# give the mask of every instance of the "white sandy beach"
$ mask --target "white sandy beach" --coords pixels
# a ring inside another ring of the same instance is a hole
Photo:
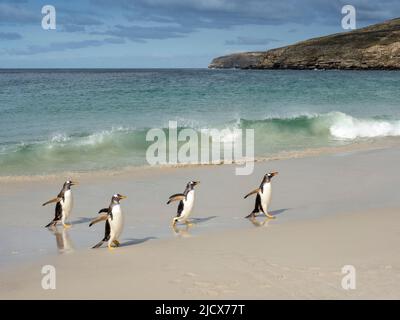
[[[43,228],[53,215],[53,208],[39,205],[56,194],[65,177],[24,181],[4,182],[0,183],[1,228],[1,251],[0,298],[76,299],[196,299],[215,298],[256,299],[345,298],[400,299],[400,258],[398,254],[400,241],[400,200],[398,196],[400,147],[256,163],[254,174],[248,176],[234,176],[234,166],[220,166],[146,170],[110,175],[77,175],[81,185],[74,189],[76,203],[72,219],[73,227],[64,233],[59,229],[57,236]],[[103,224],[88,229],[88,220],[96,215],[98,209],[107,206],[111,195],[116,192],[128,195],[128,199],[122,203],[127,218],[121,247],[111,252],[104,248],[96,250],[88,249],[103,236]],[[170,227],[171,218],[175,215],[177,205],[169,206],[165,204],[170,194],[183,191],[186,182],[193,179],[200,180],[193,219],[195,225],[186,231],[183,226],[176,234]],[[266,221],[259,217],[256,225],[243,218],[252,210],[254,199],[243,199],[243,195],[258,186],[264,173],[272,170],[281,172],[273,181],[272,213],[276,215],[276,220]],[[43,290],[41,286],[41,267],[48,264],[55,265],[57,273],[57,290]],[[341,267],[352,264],[356,269],[356,290],[343,290]],[[61,255],[57,253],[57,245],[64,248]]]

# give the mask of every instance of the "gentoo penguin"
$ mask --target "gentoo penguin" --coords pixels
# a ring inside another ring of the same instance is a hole
[[[244,199],[253,194],[256,194],[255,209],[245,218],[250,218],[255,217],[256,213],[262,212],[269,218],[276,218],[268,213],[268,208],[270,204],[271,200],[271,180],[274,176],[278,174],[278,172],[272,172],[264,175],[263,179],[260,185],[260,187],[252,191],[245,196]]]
[[[108,247],[110,250],[113,249],[112,244],[119,246],[120,244],[118,240],[123,230],[124,218],[121,208],[120,204],[120,200],[127,198],[127,197],[120,194],[114,194],[111,199],[111,202],[108,208],[104,208],[99,211],[100,216],[92,221],[89,225],[89,227],[98,222],[105,220],[105,235],[103,239],[97,244],[92,248],[99,248],[104,242],[108,241]]]
[[[64,184],[63,187],[57,197],[46,202],[42,206],[52,203],[56,202],[55,212],[55,216],[53,220],[48,224],[44,227],[56,226],[58,222],[62,221],[62,223],[65,228],[68,228],[72,225],[67,225],[65,222],[69,216],[72,210],[73,206],[73,198],[71,188],[71,186],[78,184],[77,182],[67,180]]]
[[[172,224],[173,228],[177,222],[185,222],[188,226],[188,222],[187,220],[192,211],[194,203],[195,193],[194,187],[201,182],[197,181],[190,181],[186,186],[186,188],[183,193],[175,194],[169,197],[167,204],[169,204],[174,201],[179,201],[177,212],[177,216],[173,218]]]

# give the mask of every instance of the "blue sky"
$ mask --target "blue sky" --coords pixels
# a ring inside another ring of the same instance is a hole
[[[345,31],[341,27],[342,14],[340,9],[346,4],[351,4],[356,8],[357,28],[400,16],[400,0],[371,1],[361,0],[348,1],[336,0],[282,0],[278,1],[262,0],[86,0],[57,1],[53,0],[40,1],[36,0],[0,0],[0,68],[73,67],[99,68],[206,67],[212,58],[234,52],[264,50],[282,46],[312,37]],[[41,26],[42,15],[41,10],[44,5],[53,5],[56,9],[56,30],[43,30]]]

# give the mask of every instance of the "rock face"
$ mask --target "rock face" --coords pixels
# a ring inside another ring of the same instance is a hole
[[[252,69],[383,69],[387,70],[394,69],[400,69],[400,18],[396,18],[382,23],[356,30],[312,39],[304,41],[288,46],[270,50],[263,52],[250,52],[238,53],[220,57],[214,59],[209,66],[209,68],[229,68]]]

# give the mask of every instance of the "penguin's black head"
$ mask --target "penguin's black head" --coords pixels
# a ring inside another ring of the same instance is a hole
[[[77,183],[79,182],[68,180],[64,183],[63,188],[66,189],[70,189],[71,186],[79,184]]]
[[[198,184],[200,184],[200,181],[192,181],[188,182],[188,183],[186,187],[192,189]]]
[[[127,197],[120,194],[114,194],[112,198],[112,202],[117,203],[121,202],[119,201],[121,200],[127,198]]]
[[[279,172],[272,172],[265,174],[264,179],[267,181],[265,182],[270,182],[273,177],[279,174],[277,173]]]

